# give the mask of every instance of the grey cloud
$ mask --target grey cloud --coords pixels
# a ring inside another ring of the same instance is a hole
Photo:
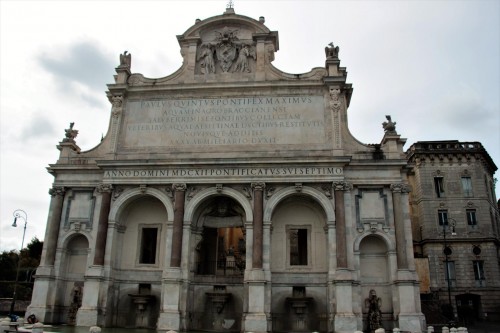
[[[69,46],[69,48],[60,52],[63,56],[61,57],[53,51],[50,53],[44,53],[39,56],[37,60],[41,66],[55,77],[60,91],[64,93],[75,93],[79,92],[78,83],[91,91],[97,93],[102,93],[106,87],[106,84],[111,82],[116,64],[111,57],[104,53],[95,43],[88,41],[84,41]],[[84,94],[83,98],[92,104],[96,102],[95,98],[89,98],[88,94]]]
[[[48,118],[40,115],[37,115],[28,122],[24,128],[21,134],[22,140],[25,141],[33,138],[37,138],[51,136],[57,133],[53,125]]]

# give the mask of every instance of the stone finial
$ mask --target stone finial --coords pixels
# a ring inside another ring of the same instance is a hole
[[[396,129],[396,122],[393,122],[390,115],[386,115],[387,122],[384,122],[382,123],[385,133],[390,134],[397,134]]]
[[[444,333],[450,333],[450,331],[448,327],[447,326],[443,326],[441,332]]]
[[[259,18],[259,22],[263,24],[265,23],[265,17],[264,16],[260,16]]]
[[[432,326],[428,326],[427,329],[427,333],[434,333],[434,327]]]
[[[379,328],[375,330],[375,333],[385,333],[385,329],[383,328]]]
[[[101,328],[97,326],[91,326],[89,329],[89,333],[101,333]]]

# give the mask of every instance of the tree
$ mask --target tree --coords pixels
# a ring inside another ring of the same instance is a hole
[[[33,276],[36,270],[39,265],[43,246],[43,242],[34,237],[29,244],[18,253],[16,250],[4,251],[0,254],[0,297],[5,298],[12,297],[15,283],[18,266],[19,264],[19,270],[17,292],[16,290],[17,299],[24,300],[28,300],[31,298],[33,283]]]

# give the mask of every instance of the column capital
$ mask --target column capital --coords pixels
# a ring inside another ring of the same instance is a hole
[[[253,190],[258,191],[263,191],[265,188],[265,183],[263,182],[255,182],[257,183],[252,183],[251,186]]]
[[[333,182],[332,186],[335,192],[336,191],[349,191],[353,189],[353,187],[352,183],[344,181],[340,181],[336,182]]]
[[[172,189],[175,191],[180,191],[185,192],[187,189],[187,185],[184,183],[175,183],[173,184],[172,185]]]
[[[394,193],[408,193],[412,191],[411,186],[405,183],[395,183],[390,185],[390,190]]]
[[[99,193],[111,193],[113,189],[113,188],[112,184],[100,183],[96,188]]]
[[[48,193],[53,197],[58,196],[64,196],[64,195],[66,191],[65,187],[59,186],[52,186],[54,187],[50,188]]]

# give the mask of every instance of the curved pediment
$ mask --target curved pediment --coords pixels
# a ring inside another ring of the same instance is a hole
[[[248,32],[260,34],[268,34],[272,32],[264,25],[263,18],[259,21],[246,16],[235,14],[233,10],[228,9],[224,14],[208,18],[204,20],[197,20],[195,24],[184,32],[184,34],[177,36],[179,43],[187,39],[200,37],[211,31],[218,26],[232,26],[242,28]]]

